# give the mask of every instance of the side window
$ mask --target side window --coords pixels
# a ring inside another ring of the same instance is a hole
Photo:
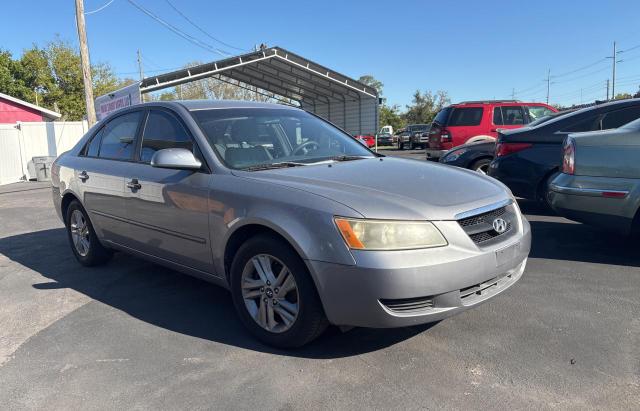
[[[554,112],[549,109],[543,106],[527,106],[526,109],[528,110],[529,116],[531,121],[534,121],[544,116],[552,114]]]
[[[560,131],[565,132],[582,132],[599,130],[599,121],[600,115],[594,115],[579,121],[567,127]]]
[[[100,148],[98,157],[111,159],[128,160],[132,159],[134,151],[134,144],[137,130],[141,119],[142,113],[138,111],[122,115],[115,118],[105,125],[102,132],[102,136]]]
[[[524,112],[521,106],[503,106],[502,108],[503,125],[524,125],[525,123],[524,116]]]
[[[97,157],[99,150],[102,136],[104,129],[103,127],[95,134],[85,148],[84,155],[90,157]]]
[[[604,117],[602,121],[602,129],[614,129],[626,124],[640,117],[640,107],[630,107],[618,110],[607,113]]]
[[[493,112],[493,124],[496,125],[503,125],[503,121],[502,112],[500,107],[494,107]]]
[[[140,160],[149,163],[156,151],[168,148],[184,148],[193,152],[193,141],[179,120],[172,114],[168,112],[160,110],[152,110],[147,119],[143,134],[142,145],[140,155]]]

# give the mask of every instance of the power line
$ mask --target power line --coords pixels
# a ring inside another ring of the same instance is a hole
[[[587,69],[602,63],[606,61],[606,58],[602,58],[594,62],[576,69],[563,73],[556,75],[553,76],[553,78],[557,78],[566,76],[574,73],[580,71]]]
[[[228,54],[208,44],[203,42],[192,36],[184,32],[178,28],[164,20],[150,11],[136,3],[135,1],[131,0],[127,0],[130,4],[156,21],[164,26],[171,31],[193,44],[208,51],[216,53],[226,57]]]
[[[172,3],[168,0],[166,0],[170,7],[173,9],[188,22],[194,27],[211,39],[227,47],[241,51],[246,52],[247,50],[234,46],[223,41],[211,35],[206,31],[190,19],[184,14]]]
[[[90,15],[98,12],[106,8],[112,4],[115,0],[111,0],[107,2],[107,3],[100,7],[94,10],[87,12],[83,13],[86,15]]]

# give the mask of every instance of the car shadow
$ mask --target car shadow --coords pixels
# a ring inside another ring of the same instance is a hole
[[[523,214],[529,215],[546,216],[558,216],[554,211],[547,207],[546,207],[539,202],[530,200],[522,199],[518,199],[518,204]]]
[[[0,253],[12,260],[39,273],[53,281],[33,284],[34,289],[43,290],[66,288],[72,289],[148,323],[179,333],[233,346],[286,356],[321,359],[348,357],[382,349],[408,339],[430,328],[430,324],[419,326],[386,330],[355,328],[345,333],[332,326],[319,338],[307,346],[293,350],[279,350],[265,345],[254,339],[245,329],[237,318],[230,295],[226,289],[122,253],[117,253],[106,266],[87,268],[78,264],[70,251],[64,229],[60,228],[21,234],[0,239]]]
[[[583,224],[570,222],[559,217],[557,221],[546,221],[534,220],[530,222],[532,233],[531,258],[539,258],[561,260],[640,267],[640,253],[638,253],[638,240],[608,232]]]

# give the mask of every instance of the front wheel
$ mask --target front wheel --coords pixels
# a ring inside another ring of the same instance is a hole
[[[266,344],[282,348],[299,347],[308,343],[321,334],[328,324],[313,281],[303,261],[289,245],[274,236],[261,235],[248,240],[238,251],[233,261],[231,269],[231,290],[235,307],[241,320],[253,335]]]

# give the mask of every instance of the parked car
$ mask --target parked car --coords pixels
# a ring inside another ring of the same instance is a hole
[[[394,135],[394,130],[392,126],[391,125],[387,125],[382,127],[381,127],[378,133],[379,134],[385,134]]]
[[[551,207],[559,214],[571,219],[627,235],[640,233],[640,119],[614,130],[585,133],[571,134],[565,140],[563,151],[562,172],[550,183],[548,196]]]
[[[377,136],[377,142],[379,146],[392,146],[393,144],[393,138],[392,134],[388,133],[382,133]]]
[[[469,169],[479,172],[483,174],[487,174],[489,166],[495,155],[496,142],[492,141],[478,141],[453,148],[442,155],[439,160],[442,163]],[[570,112],[571,111],[565,111],[561,113],[555,113],[543,116],[527,125],[526,127],[532,127],[545,122],[559,115]]]
[[[522,276],[530,248],[530,228],[507,188],[490,178],[437,164],[381,156],[368,150],[341,130],[314,115],[293,107],[262,103],[214,101],[150,102],[121,109],[100,122],[72,149],[55,160],[52,170],[53,203],[64,223],[73,255],[83,265],[90,266],[107,263],[114,249],[127,252],[229,288],[240,321],[260,340],[278,347],[301,346],[318,336],[329,323],[343,326],[400,327],[436,321],[471,308],[509,289]],[[420,189],[406,183],[408,175],[420,182]]]
[[[640,117],[640,99],[628,99],[602,104],[561,115],[536,126],[513,130],[500,131],[496,148],[496,156],[489,168],[489,175],[506,184],[516,196],[539,201],[543,204],[548,205],[546,194],[549,183],[560,170],[562,158],[562,144],[568,133],[614,129]]]
[[[495,141],[499,129],[510,129],[519,128],[537,119],[558,111],[554,107],[541,103],[527,103],[514,100],[486,100],[484,101],[469,101],[451,105],[440,110],[433,121],[429,135],[428,147],[426,151],[427,158],[437,160],[447,151],[458,146],[479,141]]]
[[[470,169],[478,172],[482,174],[487,174],[489,164],[490,164],[494,156],[495,150],[495,142],[491,141],[481,141],[460,146],[450,150],[440,157],[439,162],[449,165]]]
[[[353,137],[362,143],[369,148],[373,148],[375,145],[375,137],[370,135],[357,135]]]
[[[419,147],[425,148],[428,143],[428,133],[430,129],[430,124],[413,124],[407,126],[398,136],[398,148],[402,150],[408,145],[411,150],[415,149]]]

